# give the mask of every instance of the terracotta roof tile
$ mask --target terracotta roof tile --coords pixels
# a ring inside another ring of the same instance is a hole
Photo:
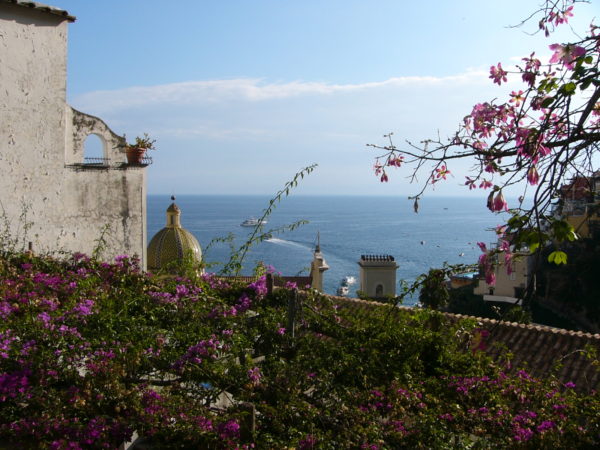
[[[71,15],[66,11],[59,8],[55,7],[32,1],[20,0],[0,0],[0,3],[8,3],[20,6],[38,10],[44,12],[62,17],[65,20],[72,22],[76,21],[76,17]]]

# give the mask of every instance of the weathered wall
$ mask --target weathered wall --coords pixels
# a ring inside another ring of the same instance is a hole
[[[32,223],[27,238],[37,251],[58,250],[92,252],[106,225],[111,227],[105,236],[107,244],[104,256],[110,258],[118,254],[138,254],[145,263],[146,221],[146,185],[144,168],[126,166],[122,138],[116,135],[99,119],[73,110],[66,103],[66,58],[67,22],[63,18],[35,10],[0,2],[0,175],[0,200],[13,235],[22,234],[24,225],[20,216],[24,208],[28,210],[26,222]],[[97,134],[103,142],[105,162],[94,165],[84,164],[83,152],[85,138],[90,134]]]

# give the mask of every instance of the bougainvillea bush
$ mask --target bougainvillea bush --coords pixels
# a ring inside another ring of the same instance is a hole
[[[292,330],[288,318],[290,290],[281,289],[268,296],[264,277],[248,285],[229,284],[208,274],[195,281],[176,277],[157,277],[140,271],[134,259],[123,257],[108,265],[77,254],[66,260],[11,253],[0,258],[0,442],[5,448],[115,448],[139,434],[150,448],[462,448],[517,447],[532,448],[589,447],[600,444],[600,403],[597,393],[580,392],[570,383],[562,384],[550,375],[541,381],[503,362],[491,362],[481,350],[481,336],[474,322],[449,322],[444,315],[423,310],[393,315],[387,305],[360,317],[313,292],[301,295]]]

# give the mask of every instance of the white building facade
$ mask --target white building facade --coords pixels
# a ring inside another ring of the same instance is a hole
[[[131,165],[126,163],[124,138],[114,134],[101,119],[76,111],[66,103],[67,24],[76,19],[64,11],[37,3],[18,0],[0,0],[0,172],[1,212],[6,230],[12,238],[32,242],[35,251],[76,251],[91,254],[102,235],[104,240],[104,258],[109,259],[118,254],[139,255],[144,265],[146,258],[146,183],[145,164]],[[97,135],[102,143],[102,158],[84,159],[84,145],[88,135]]]
[[[361,255],[360,259],[358,262],[360,269],[360,289],[368,298],[373,298],[396,297],[396,273],[398,266],[393,256],[389,255]]]

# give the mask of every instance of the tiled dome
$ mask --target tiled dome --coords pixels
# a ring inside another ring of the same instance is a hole
[[[148,246],[148,269],[155,270],[163,268],[173,261],[179,260],[184,258],[184,256],[191,255],[195,262],[201,262],[202,251],[198,240],[188,231],[181,227],[180,220],[181,211],[175,203],[172,203],[167,210],[167,223],[165,227],[155,234]],[[173,201],[176,198],[172,197]]]

